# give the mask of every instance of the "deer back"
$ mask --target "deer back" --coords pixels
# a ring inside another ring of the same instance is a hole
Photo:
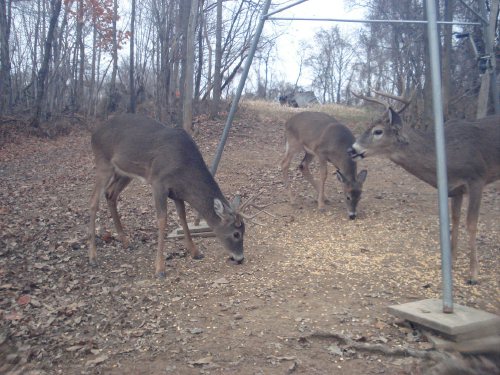
[[[332,116],[322,112],[316,112],[306,111],[298,114],[289,119],[286,125],[286,135],[289,140],[292,136],[295,141],[300,142],[305,149],[317,156],[321,157],[335,165],[338,168],[350,179],[354,181],[356,177],[356,163],[348,156],[347,151],[350,146],[354,143],[355,138],[349,129]]]
[[[222,193],[207,168],[202,156],[192,138],[182,129],[170,128],[148,117],[137,114],[116,115],[92,135],[91,144],[96,157],[103,158],[107,161],[122,174],[132,177],[138,177],[150,183],[157,181],[168,181],[169,188],[179,199],[188,200],[189,192],[196,186],[212,192],[215,198],[222,199]],[[197,185],[191,182],[197,180]]]
[[[472,180],[484,180],[486,184],[500,178],[500,116],[491,116],[472,121],[462,120],[451,120],[445,123],[445,139],[447,162],[447,170],[450,192]],[[356,140],[353,149],[358,151],[359,156],[385,155],[411,173],[433,186],[437,185],[436,174],[435,137],[432,131],[425,132],[412,128],[407,124],[390,108],[383,116],[368,127],[366,131]]]

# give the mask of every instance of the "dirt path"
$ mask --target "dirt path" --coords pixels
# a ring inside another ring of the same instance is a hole
[[[318,213],[312,189],[294,172],[293,187],[298,196],[299,207],[291,207],[285,200],[278,163],[283,149],[283,126],[286,116],[277,109],[275,114],[257,113],[250,109],[234,125],[216,177],[228,198],[239,192],[245,197],[262,190],[261,203],[275,202],[268,210],[276,217],[258,216],[265,226],[248,225],[245,241],[246,263],[238,266],[231,264],[216,239],[195,239],[206,256],[201,262],[188,258],[181,242],[168,240],[167,278],[161,281],[154,277],[154,255],[157,237],[150,189],[136,181],[124,192],[119,208],[132,242],[132,249],[125,249],[113,238],[98,243],[99,268],[90,268],[86,261],[87,206],[94,178],[88,133],[73,135],[53,141],[27,139],[21,145],[8,145],[0,150],[0,319],[0,373],[25,374],[324,374],[418,374],[429,363],[410,357],[387,355],[353,349],[332,338],[315,337],[316,332],[339,333],[361,343],[383,344],[389,348],[429,349],[433,346],[405,324],[387,313],[387,305],[440,296],[440,264],[436,191],[387,161],[375,159],[362,162],[369,172],[359,211],[359,220],[349,221],[338,181],[330,175],[326,192],[331,201],[325,213]],[[480,285],[471,287],[463,284],[469,270],[464,229],[461,233],[460,256],[454,277],[455,302],[499,314],[500,183],[489,185],[484,194],[478,234]],[[223,124],[203,121],[197,141],[209,165]],[[99,225],[114,231],[103,203]],[[170,227],[177,227],[173,214]]]

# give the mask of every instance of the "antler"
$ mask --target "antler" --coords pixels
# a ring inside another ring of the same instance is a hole
[[[237,202],[235,198],[234,211],[239,214],[243,218],[248,220],[255,224],[263,226],[266,225],[252,219],[260,214],[264,213],[274,218],[276,216],[263,209],[269,206],[273,203],[271,203],[264,205],[257,205],[254,203],[255,199],[261,195],[262,191],[256,194],[255,194],[249,198],[243,203],[239,205],[239,197],[237,197]],[[242,211],[248,207],[253,207],[259,210],[258,212],[252,215],[242,213],[244,212]]]
[[[399,114],[403,112],[409,105],[413,99],[416,92],[416,86],[413,90],[409,98],[405,98],[403,95],[399,96],[387,93],[382,92],[369,87],[369,90],[378,95],[391,99],[398,101],[403,103],[403,107],[395,111]],[[363,100],[371,102],[380,104],[384,106],[386,110],[391,107],[389,103],[376,98],[369,97],[363,96],[365,95],[354,93],[356,92],[351,91],[353,95]]]
[[[371,102],[383,105],[387,110],[390,106],[389,103],[386,102],[373,97],[368,97],[364,95],[357,93],[351,90],[351,93],[358,98],[366,101]]]

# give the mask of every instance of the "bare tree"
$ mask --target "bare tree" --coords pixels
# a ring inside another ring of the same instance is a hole
[[[58,18],[61,10],[61,0],[52,0],[51,4],[52,6],[52,12],[48,30],[45,42],[45,49],[43,61],[40,69],[38,73],[38,82],[34,111],[34,115],[32,119],[31,124],[33,127],[38,128],[40,123],[40,119],[42,111],[42,104],[46,91],[46,81],[49,69],[49,62],[52,51],[52,44],[54,40]]]
[[[136,101],[135,78],[135,63],[134,56],[135,52],[134,48],[135,44],[135,24],[136,0],[132,0],[131,7],[131,13],[130,36],[130,53],[129,60],[130,58],[129,76],[129,84],[130,98],[128,111],[131,113],[135,113],[136,107]]]
[[[6,113],[10,112],[12,104],[11,72],[10,50],[9,41],[11,25],[11,0],[0,0],[0,115]]]
[[[347,78],[350,74],[350,70],[355,56],[355,52],[352,46],[342,34],[337,26],[327,30],[320,30],[314,37],[315,48],[310,49],[311,53],[306,63],[313,69],[316,80],[312,83],[322,91],[323,101],[333,101],[340,103],[342,99],[342,93],[347,82]]]
[[[193,134],[192,121],[193,86],[194,76],[193,78],[194,70],[194,44],[197,18],[199,9],[199,4],[198,0],[191,0],[191,6],[187,31],[186,40],[187,44],[185,61],[186,61],[184,86],[183,109],[183,127],[189,134]]]
[[[118,104],[118,91],[116,85],[116,80],[118,72],[118,33],[117,29],[118,9],[118,0],[113,0],[113,7],[112,30],[112,71],[111,78],[109,86],[108,103],[107,109],[110,113],[116,111]]]
[[[215,37],[215,60],[214,64],[213,95],[212,101],[211,112],[212,117],[216,116],[220,105],[221,94],[222,88],[222,0],[217,0],[216,32]]]

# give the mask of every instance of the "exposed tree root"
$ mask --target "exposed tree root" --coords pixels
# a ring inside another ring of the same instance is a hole
[[[406,348],[393,348],[383,344],[375,344],[356,341],[342,334],[330,332],[313,332],[305,338],[335,339],[351,348],[361,351],[374,352],[378,352],[390,356],[397,356],[402,357],[409,356],[422,359],[439,360],[443,360],[449,358],[449,355],[433,350],[421,350]]]

